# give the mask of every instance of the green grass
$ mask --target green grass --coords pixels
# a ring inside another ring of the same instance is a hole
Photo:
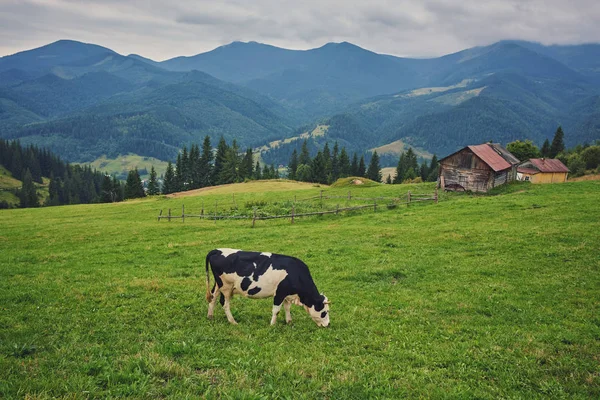
[[[149,179],[151,167],[154,166],[158,176],[164,175],[168,163],[152,157],[145,157],[134,154],[129,154],[125,155],[121,155],[115,159],[110,159],[105,156],[100,157],[92,162],[87,164],[99,171],[117,175],[120,179],[125,180],[129,171],[135,168],[141,171],[140,176],[143,179]],[[143,169],[147,171],[147,173],[143,173]]]
[[[30,209],[0,210],[0,397],[139,398],[404,398],[600,398],[600,181],[549,185],[512,185],[489,196],[457,194],[443,195],[438,205],[430,203],[379,211],[300,219],[293,225],[284,220],[258,221],[254,230],[247,221],[156,221],[160,208],[199,210],[203,202],[228,201],[232,194],[204,191],[201,196],[181,198],[160,197],[123,203]],[[239,326],[229,325],[219,305],[213,322],[207,321],[204,294],[204,255],[214,247],[231,247],[296,255],[308,264],[317,285],[331,300],[331,329],[318,328],[301,307],[292,308],[293,325],[269,326],[272,302],[235,297],[231,307]],[[270,192],[277,184],[269,181],[255,192],[237,192],[235,201],[277,201],[319,193],[344,194],[349,188],[318,188]],[[432,192],[432,184],[351,188],[353,195],[366,196]]]

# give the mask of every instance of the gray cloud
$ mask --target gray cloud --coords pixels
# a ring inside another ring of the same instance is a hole
[[[218,2],[203,0],[184,0],[173,2],[158,0],[0,0],[0,56],[39,46],[61,39],[71,39],[103,45],[123,54],[136,53],[159,60],[181,55],[193,55],[236,40],[257,41],[288,48],[304,49],[318,47],[330,41],[348,41],[377,52],[405,56],[429,57],[443,55],[477,45],[483,45],[504,39],[520,39],[552,44],[574,44],[600,41],[600,2],[592,0],[492,0],[488,1],[478,0],[375,0],[355,2],[340,0],[306,0],[301,2],[288,0],[225,0]]]

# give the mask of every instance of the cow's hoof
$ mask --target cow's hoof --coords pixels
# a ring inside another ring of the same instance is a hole
[[[209,315],[211,314],[207,315],[207,319],[212,320],[213,319],[213,315]]]
[[[288,325],[292,323],[292,320],[286,320],[286,324],[288,324]]]

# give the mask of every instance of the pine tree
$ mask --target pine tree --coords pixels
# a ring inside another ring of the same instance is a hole
[[[364,158],[364,156],[361,156],[360,161],[358,167],[357,175],[360,177],[366,177],[366,168]]]
[[[45,205],[50,206],[55,206],[60,205],[60,195],[59,193],[60,189],[60,185],[59,181],[55,178],[53,173],[51,171],[50,176],[49,191],[49,195],[46,201]]]
[[[112,181],[110,176],[108,175],[104,175],[101,190],[101,202],[106,203],[114,202],[117,195],[114,190]]]
[[[149,180],[148,185],[148,195],[157,195],[161,192],[160,191],[159,185],[157,179],[157,174],[155,170],[154,166],[152,166]]]
[[[116,196],[114,201],[118,202],[124,200],[124,185],[118,180],[116,176],[113,176],[113,180],[112,184],[115,195]]]
[[[392,184],[392,180],[391,175],[390,173],[388,176],[387,174],[386,183],[387,184]]]
[[[178,153],[176,162],[175,167],[175,174],[174,183],[175,191],[179,192],[184,190],[184,172],[183,161],[181,153]]]
[[[298,161],[299,164],[310,165],[311,163],[310,155],[308,149],[308,145],[307,140],[304,140],[302,146]]]
[[[200,150],[198,144],[192,144],[189,155],[189,159],[187,168],[190,184],[190,189],[196,189],[201,187],[201,176],[199,167],[200,161]]]
[[[439,163],[436,155],[434,154],[430,163],[429,168],[428,176],[426,180],[432,182],[436,182],[438,178],[439,172]]]
[[[325,143],[325,145],[322,153],[323,161],[323,169],[324,179],[323,183],[327,183],[327,184],[331,183],[332,175],[332,166],[331,151],[330,151],[328,143]]]
[[[197,167],[200,183],[200,187],[206,187],[211,186],[212,178],[212,168],[213,154],[209,136],[207,135],[204,140],[202,148],[202,153]]]
[[[544,142],[540,152],[541,153],[541,157],[548,158],[550,157],[550,144],[548,139],[547,138]]]
[[[338,178],[342,178],[350,176],[351,172],[351,166],[349,158],[347,153],[345,147],[343,147],[340,153],[339,160],[339,173]]]
[[[316,155],[312,161],[311,169],[312,171],[312,177],[314,182],[321,183],[327,183],[326,181],[325,164],[322,151],[318,151],[317,155]]]
[[[296,149],[294,147],[288,166],[288,179],[292,180],[296,180],[296,171],[298,167],[298,158]]]
[[[251,148],[247,148],[246,152],[241,162],[240,167],[240,178],[242,181],[246,179],[250,180],[253,179],[253,166],[254,168],[253,159],[253,153]]]
[[[176,192],[176,186],[175,175],[172,164],[169,160],[167,167],[164,178],[163,185],[163,191],[162,189],[163,194],[168,194]]]
[[[340,176],[339,149],[338,142],[336,141],[333,149],[332,158],[332,172],[331,170],[332,177],[332,181],[337,181],[337,180]]]
[[[426,181],[429,174],[429,168],[426,162],[427,161],[423,161],[420,167],[419,174],[419,175],[424,183]]]
[[[378,152],[374,151],[370,161],[368,169],[366,173],[366,177],[376,182],[381,182],[382,178],[380,168]]]
[[[550,147],[549,157],[552,158],[556,158],[556,157],[559,153],[563,152],[565,148],[564,141],[564,134],[561,126],[560,125],[555,133],[552,143]]]
[[[256,180],[260,180],[263,179],[262,177],[260,164],[258,160],[257,159],[254,171],[255,175],[256,176],[254,176]]]
[[[359,176],[359,165],[357,153],[354,153],[353,156],[351,165],[350,170],[350,175],[353,176]]]
[[[142,184],[138,170],[135,168],[129,171],[125,187],[125,191],[124,195],[126,199],[137,198],[145,197],[145,193]]]
[[[214,165],[212,173],[212,184],[217,185],[225,183],[221,181],[221,172],[226,161],[227,155],[229,148],[223,136],[221,136],[217,147],[217,151],[215,157]]]
[[[235,183],[241,181],[240,176],[240,161],[238,153],[239,149],[236,140],[234,139],[231,147],[228,148],[226,154],[219,176],[219,182],[222,184]]]
[[[22,187],[19,193],[20,203],[20,207],[24,208],[33,207],[38,207],[39,204],[36,191],[30,171],[28,167],[25,171],[22,182]]]

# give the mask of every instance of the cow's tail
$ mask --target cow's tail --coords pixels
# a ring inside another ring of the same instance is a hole
[[[206,262],[205,266],[206,272],[206,298],[208,302],[212,302],[213,296],[210,289],[210,285],[209,266],[210,263],[209,260],[211,253],[208,253],[206,257]]]

